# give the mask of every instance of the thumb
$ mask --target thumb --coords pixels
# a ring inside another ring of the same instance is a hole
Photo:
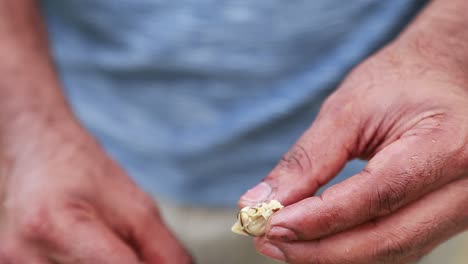
[[[349,159],[354,155],[359,132],[358,127],[359,122],[349,114],[352,110],[350,105],[345,105],[337,109],[335,104],[326,103],[321,111],[313,125],[305,132],[293,146],[283,157],[278,164],[261,183],[248,191],[240,198],[239,205],[241,207],[272,199],[278,200],[285,205],[291,204],[311,196],[322,186],[334,177],[344,166]]]

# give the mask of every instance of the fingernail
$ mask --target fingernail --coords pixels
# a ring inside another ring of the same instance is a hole
[[[250,204],[254,204],[265,201],[268,198],[272,191],[272,188],[267,183],[263,182],[253,188],[247,191],[241,198],[242,201]]]
[[[274,226],[268,231],[266,235],[268,239],[286,242],[298,240],[296,233],[289,229],[282,227]]]
[[[284,254],[279,248],[274,245],[270,243],[266,242],[262,247],[261,246],[260,253],[268,257],[281,261],[285,261],[285,259],[286,259]]]

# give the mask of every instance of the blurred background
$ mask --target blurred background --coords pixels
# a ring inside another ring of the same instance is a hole
[[[468,233],[466,232],[461,234],[442,245],[436,249],[421,261],[422,264],[452,263],[457,264],[468,263]]]

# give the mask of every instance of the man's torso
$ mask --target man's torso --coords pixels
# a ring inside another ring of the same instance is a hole
[[[367,0],[322,0],[318,1],[300,0],[289,1],[271,0],[248,1],[244,0],[117,0],[43,0],[55,58],[70,101],[80,119],[100,140],[109,152],[124,165],[140,184],[152,193],[181,201],[216,205],[233,204],[242,192],[262,178],[300,134],[310,125],[322,101],[353,66],[395,36],[422,4],[404,0],[387,1]],[[357,164],[348,174],[359,168]]]

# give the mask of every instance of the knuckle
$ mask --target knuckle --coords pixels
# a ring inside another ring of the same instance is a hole
[[[136,205],[137,214],[144,217],[148,219],[153,219],[160,216],[159,211],[154,200],[151,196],[147,194],[143,194],[138,200],[138,204],[137,202]]]
[[[322,104],[320,112],[323,114],[334,114],[339,112],[341,108],[340,103],[342,103],[342,99],[341,98],[337,92],[334,92],[324,100],[323,104]]]
[[[380,243],[377,243],[377,246],[375,247],[373,255],[377,263],[396,263],[400,260],[406,255],[407,251],[406,245],[397,237],[389,235],[380,238]]]
[[[343,229],[347,228],[350,223],[346,216],[346,212],[343,208],[334,206],[325,206],[328,204],[333,204],[331,198],[329,198],[329,193],[332,192],[339,191],[334,189],[337,187],[332,186],[328,189],[324,191],[320,197],[322,203],[326,209],[321,212],[319,220],[319,224],[322,230],[324,230],[324,234],[333,234],[343,230]]]
[[[400,194],[393,186],[389,185],[385,187],[387,188],[380,189],[376,189],[376,201],[375,201],[377,209],[373,210],[375,211],[375,216],[389,214],[395,211],[396,205],[400,199]]]
[[[377,186],[371,194],[369,205],[369,216],[372,217],[387,215],[396,211],[405,201],[407,194],[407,183],[397,178],[388,180],[386,183],[382,183]]]
[[[35,209],[26,215],[20,225],[20,233],[22,237],[29,240],[49,241],[54,233],[54,228],[51,220],[51,216],[47,209],[43,207],[38,207],[40,208]]]
[[[319,113],[318,118],[319,119],[325,116],[329,118],[346,118],[351,116],[351,112],[356,111],[355,103],[353,100],[349,100],[350,97],[347,94],[348,90],[340,89],[335,92],[331,94],[328,98],[326,98],[320,109]]]
[[[97,213],[96,210],[91,204],[84,200],[80,199],[69,199],[69,200],[63,202],[63,208],[67,213],[70,218],[73,222],[74,223],[84,223],[92,221]]]
[[[322,212],[324,213],[320,219],[320,224],[324,229],[324,233],[327,234],[333,234],[338,232],[342,230],[341,229],[345,228],[345,222],[346,224],[345,218],[342,214],[339,209],[335,208],[329,208],[326,212]]]
[[[289,171],[296,172],[302,174],[311,168],[311,159],[308,153],[304,147],[301,144],[297,143],[281,158],[279,165],[280,168],[285,169]]]

